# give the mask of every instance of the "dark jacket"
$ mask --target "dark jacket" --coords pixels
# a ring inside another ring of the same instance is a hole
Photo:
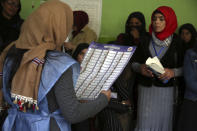
[[[19,15],[14,16],[13,18],[9,20],[7,19],[0,13],[0,54],[4,49],[4,48],[13,41],[16,41],[14,40],[18,39],[20,33],[20,29],[23,22],[23,18],[22,20]]]
[[[165,54],[160,61],[164,68],[177,68],[182,67],[183,63],[183,56],[184,58],[182,43],[181,45],[179,37],[175,34],[174,34],[172,42],[170,45],[170,46]],[[146,61],[148,57],[151,57],[151,54],[149,50],[149,45],[151,38],[150,36],[149,39],[144,43],[139,45],[138,48],[135,53],[132,59],[133,62],[136,62],[141,64],[145,64]],[[137,79],[139,83],[140,84],[146,86],[151,86],[152,84],[156,86],[163,86],[161,87],[173,86],[174,82],[173,83],[173,79],[171,79],[166,83],[165,84],[157,78],[156,77],[152,78],[144,76],[138,73],[137,75]]]

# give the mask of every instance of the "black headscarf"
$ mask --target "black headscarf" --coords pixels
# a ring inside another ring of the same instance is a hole
[[[21,10],[21,4],[20,0],[19,1],[19,7],[17,12],[15,16],[17,16],[18,14],[18,17]],[[0,3],[4,3],[5,2],[8,0],[0,0]],[[1,13],[3,8],[1,4],[0,5],[0,11]]]
[[[196,29],[195,28],[192,24],[188,23],[183,25],[182,25],[179,30],[179,34],[180,36],[183,29],[184,29],[188,30],[191,34],[192,35],[191,40],[187,43],[183,42],[186,49],[193,48],[195,43],[196,43],[197,35]]]
[[[135,28],[139,31],[140,35],[140,38],[144,36],[146,34],[146,30],[145,25],[146,27],[145,19],[144,15],[140,12],[134,12],[130,14],[127,19],[125,26],[125,32],[124,36],[123,40],[124,38],[124,43],[127,44],[133,43],[134,42],[134,38],[133,37],[130,33],[133,28]],[[141,26],[131,26],[129,25],[131,18],[136,18],[142,23]]]
[[[21,9],[21,4],[19,0],[19,7],[17,12],[15,16],[14,16],[10,19],[5,18],[2,13],[3,8],[2,5],[3,4],[0,4],[0,51],[1,53],[2,51],[8,44],[17,39],[20,33],[20,28],[23,22],[23,19],[21,19],[19,14]],[[5,0],[0,0],[0,3],[4,3],[5,2],[7,1]]]
[[[73,57],[76,61],[79,54],[83,49],[87,49],[89,46],[89,44],[87,43],[82,43],[78,45],[74,53],[73,52]]]
[[[134,12],[130,14],[127,19],[125,26],[125,33],[129,33],[130,35],[131,28],[137,28],[140,33],[140,34],[146,32],[145,23],[146,25],[145,20],[145,18],[143,14],[140,12]],[[129,25],[131,18],[136,18],[143,24],[140,26],[130,27]]]

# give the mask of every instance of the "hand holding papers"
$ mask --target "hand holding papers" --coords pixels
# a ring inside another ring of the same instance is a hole
[[[81,65],[81,68],[80,75],[77,81],[75,89],[77,97],[80,100],[88,100],[94,99],[99,95],[102,90],[107,90],[111,87],[113,83],[123,70],[126,65],[135,51],[136,47],[122,46],[105,44],[101,44],[93,42],[89,47],[87,52]]]
[[[151,58],[149,57],[146,62],[146,64],[148,67],[153,73],[154,74],[158,77],[159,77],[159,78],[163,83],[167,83],[168,81],[169,80],[165,78],[167,77],[162,78],[160,77],[162,73],[163,75],[165,72],[164,68],[157,57],[156,55],[155,57]]]
[[[157,76],[161,75],[161,74],[165,73],[164,69],[158,58],[156,56],[152,58],[149,57],[146,61],[146,64],[151,71]]]

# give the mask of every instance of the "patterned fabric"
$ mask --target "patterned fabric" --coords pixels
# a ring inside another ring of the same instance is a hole
[[[169,37],[162,41],[160,40],[156,37],[154,32],[152,32],[152,38],[155,44],[159,46],[165,47],[170,45],[172,41],[173,37],[173,34],[169,36]]]
[[[37,65],[41,64],[42,66],[44,64],[44,60],[41,60],[37,58],[35,58],[31,61]]]
[[[98,126],[100,126],[102,131],[123,131],[123,129],[120,122],[118,118],[118,116],[115,111],[106,108],[106,109],[103,110],[99,115],[100,121],[100,125]]]

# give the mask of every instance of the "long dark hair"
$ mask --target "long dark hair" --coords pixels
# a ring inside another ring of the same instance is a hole
[[[142,37],[144,37],[146,33],[145,23],[145,19],[144,15],[140,12],[133,12],[128,16],[125,26],[125,33],[122,39],[123,39],[124,43],[123,41],[124,45],[130,45],[132,43],[134,45],[135,45],[134,40],[134,38],[132,34],[131,35],[131,30],[135,29],[134,28],[138,30],[140,37],[139,41],[141,38]],[[141,23],[141,25],[135,26],[130,25],[130,21],[133,17],[134,18],[138,19]]]
[[[146,27],[145,19],[144,15],[140,12],[134,12],[130,14],[127,19],[125,26],[125,33],[131,34],[130,33],[130,31],[131,29],[129,25],[131,18],[137,18],[142,24],[140,27],[140,31],[139,29],[140,34],[143,33],[147,32],[146,31],[145,25]]]
[[[79,54],[83,49],[87,49],[89,46],[89,44],[87,43],[80,43],[75,50],[72,56],[76,61]]]
[[[184,29],[188,30],[191,34],[192,36],[190,42],[195,42],[197,37],[197,33],[195,28],[192,24],[188,23],[185,24],[184,24],[180,27],[179,31],[179,35],[181,35],[183,29]]]
[[[193,50],[197,53],[197,40],[194,44],[194,46]]]
[[[21,10],[21,4],[20,0],[19,1],[19,7],[17,12],[15,16],[19,16],[19,14]],[[0,12],[2,12],[3,8],[1,3],[4,3],[8,0],[0,0]]]

